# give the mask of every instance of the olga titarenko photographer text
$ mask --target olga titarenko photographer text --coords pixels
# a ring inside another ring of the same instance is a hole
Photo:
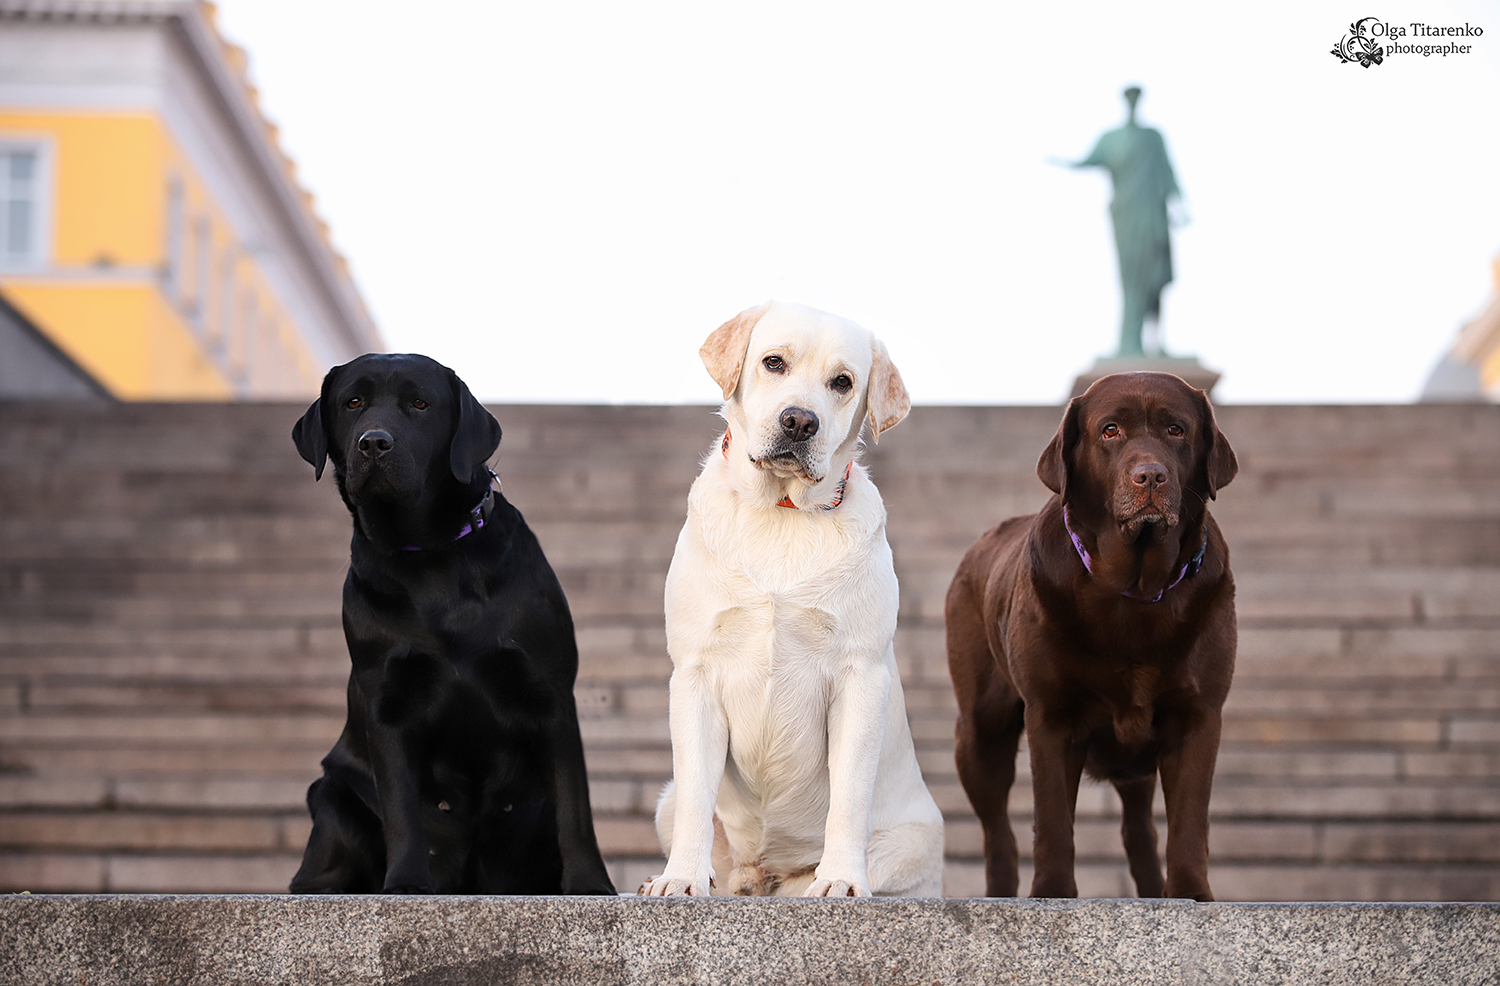
[[[1404,25],[1383,21],[1375,17],[1365,17],[1351,23],[1348,31],[1330,52],[1344,63],[1356,63],[1366,68],[1383,63],[1387,57],[1398,55],[1442,56],[1471,54],[1475,47],[1475,40],[1484,36],[1484,27],[1467,23],[1460,25],[1436,25],[1413,21]]]

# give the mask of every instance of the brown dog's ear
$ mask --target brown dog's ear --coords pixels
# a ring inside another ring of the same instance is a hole
[[[1039,458],[1037,465],[1037,475],[1047,488],[1060,495],[1065,494],[1073,447],[1077,441],[1080,398],[1073,398],[1068,404],[1057,432]]]
[[[751,332],[756,324],[769,308],[771,303],[767,302],[759,306],[743,311],[711,333],[700,349],[700,356],[711,377],[721,386],[725,400],[729,400],[737,389]]]
[[[873,438],[877,444],[881,433],[895,426],[908,414],[911,406],[910,398],[900,374],[892,361],[884,344],[876,338],[873,342],[873,357],[871,374],[867,390],[868,420]]]
[[[1205,391],[1195,390],[1200,404],[1200,418],[1206,445],[1203,455],[1206,474],[1206,489],[1210,499],[1216,499],[1217,491],[1230,483],[1237,474],[1239,468],[1236,454],[1217,425],[1211,402]]]

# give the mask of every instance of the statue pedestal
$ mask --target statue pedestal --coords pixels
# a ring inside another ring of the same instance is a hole
[[[1093,383],[1104,376],[1117,373],[1148,371],[1171,373],[1181,378],[1190,385],[1209,393],[1220,378],[1221,374],[1204,367],[1196,357],[1144,356],[1099,357],[1090,368],[1075,379],[1071,396],[1078,397]]]

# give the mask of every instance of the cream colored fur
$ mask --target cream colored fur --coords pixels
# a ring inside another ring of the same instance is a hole
[[[825,511],[858,451],[861,426],[868,422],[875,436],[902,420],[910,404],[883,344],[855,323],[802,306],[773,303],[742,313],[711,335],[702,350],[704,362],[725,393],[730,438],[727,457],[716,442],[690,492],[688,518],[679,537],[666,584],[666,627],[671,658],[670,713],[674,777],[660,798],[655,819],[667,866],[640,889],[649,895],[708,894],[717,874],[719,892],[822,896],[941,895],[944,824],[916,763],[893,646],[898,595],[881,498],[862,465],[853,464],[840,506]],[[782,411],[791,405],[813,411],[821,423],[802,462],[768,459]],[[830,385],[842,373],[853,385],[845,395]],[[781,357],[782,373],[766,369],[766,356]],[[776,505],[787,496],[796,509]]]

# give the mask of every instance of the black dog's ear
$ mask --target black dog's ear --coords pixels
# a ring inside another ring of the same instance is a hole
[[[315,481],[321,479],[327,454],[327,438],[325,426],[322,417],[322,397],[314,400],[302,418],[293,425],[292,438],[301,456],[315,467]]]
[[[1216,499],[1217,491],[1230,483],[1237,474],[1239,466],[1236,455],[1223,433],[1219,430],[1211,403],[1205,391],[1195,390],[1200,406],[1201,429],[1206,445],[1203,453],[1206,475],[1206,490],[1210,499]]]
[[[457,407],[456,422],[450,448],[450,466],[453,474],[460,483],[467,485],[472,481],[475,470],[484,465],[497,448],[501,438],[501,428],[498,422],[472,395],[466,384],[450,370],[450,382]]]
[[[1080,399],[1076,397],[1068,402],[1059,429],[1039,458],[1037,465],[1037,475],[1047,488],[1060,495],[1065,495],[1072,452],[1078,437],[1078,419]]]

